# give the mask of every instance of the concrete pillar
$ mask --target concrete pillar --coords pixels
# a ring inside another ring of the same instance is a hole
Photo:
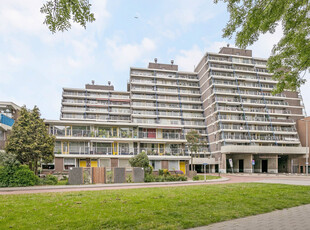
[[[226,173],[226,154],[221,154],[220,162],[219,167],[219,172],[222,173]]]
[[[254,167],[252,165],[253,155],[251,154],[247,155],[245,155],[244,158],[244,172],[247,173],[251,173],[253,172],[252,168]]]
[[[278,173],[278,155],[277,155],[273,158],[268,159],[268,173]]]

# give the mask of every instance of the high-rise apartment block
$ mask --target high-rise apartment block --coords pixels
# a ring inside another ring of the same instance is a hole
[[[191,157],[187,146],[186,135],[190,130],[197,130],[201,136],[199,152],[194,156],[193,163],[198,171],[204,163],[212,164],[211,171],[258,172],[294,172],[294,160],[304,156],[304,148],[300,147],[300,143],[295,126],[296,120],[304,117],[304,109],[300,95],[296,92],[285,92],[273,96],[272,91],[277,83],[266,69],[266,60],[261,58],[253,58],[251,50],[223,47],[219,53],[206,53],[193,72],[178,71],[178,65],[157,63],[157,59],[146,68],[131,68],[127,91],[115,91],[113,85],[97,85],[93,83],[80,89],[64,87],[60,120],[46,120],[51,134],[56,135],[55,164],[45,165],[44,169],[63,171],[71,167],[93,167],[104,166],[108,167],[129,166],[128,160],[133,156],[143,151],[147,153],[155,171],[159,169],[182,170],[185,174],[188,170]]]

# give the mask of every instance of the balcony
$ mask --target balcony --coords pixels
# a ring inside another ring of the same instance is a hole
[[[12,127],[15,121],[13,121],[15,120],[3,114],[0,114],[0,123],[8,126]]]

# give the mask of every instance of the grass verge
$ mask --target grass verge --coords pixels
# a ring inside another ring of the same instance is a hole
[[[222,177],[218,176],[210,175],[206,175],[206,180],[220,179]],[[200,180],[204,180],[204,175],[200,175],[202,174],[198,175],[199,179]]]
[[[180,229],[194,227],[246,216],[253,215],[310,203],[310,187],[306,186],[280,185],[275,184],[242,183],[237,184],[190,186],[182,187],[150,188],[78,192],[13,195],[0,195],[0,229],[118,229]]]

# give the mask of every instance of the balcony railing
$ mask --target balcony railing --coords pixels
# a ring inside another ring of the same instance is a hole
[[[110,138],[133,138],[154,139],[170,139],[181,140],[185,140],[185,138],[183,134],[177,133],[161,132],[163,133],[149,132],[138,132],[138,133],[131,131],[120,131],[117,136],[117,134],[114,134],[110,131],[106,130],[102,131],[98,131],[80,130],[73,130],[71,135],[71,132],[66,134],[65,136],[65,132],[59,132],[54,136],[65,137],[63,136],[70,137],[89,137]]]

